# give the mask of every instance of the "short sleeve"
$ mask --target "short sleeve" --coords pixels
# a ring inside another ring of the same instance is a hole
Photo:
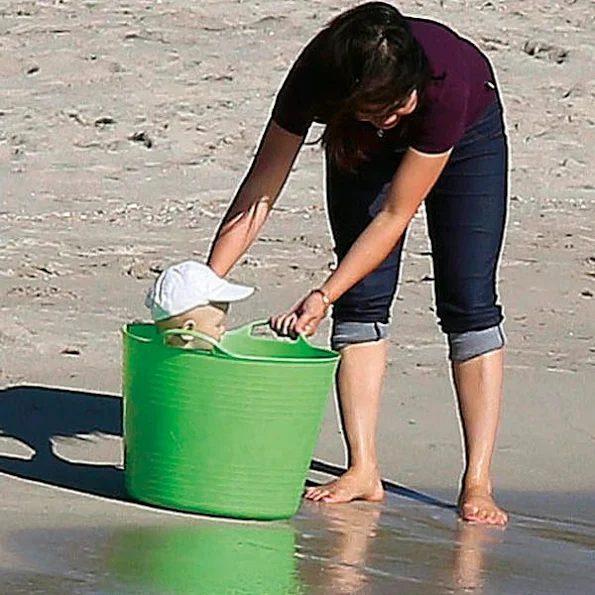
[[[420,152],[432,154],[444,153],[452,148],[464,136],[466,125],[469,94],[468,86],[458,85],[445,85],[440,94],[431,99],[418,120],[410,139],[410,146]]]
[[[317,40],[316,37],[302,52],[291,68],[277,94],[272,112],[272,120],[287,132],[302,136],[306,136],[310,126],[314,120],[316,99],[320,92],[320,78],[317,71],[315,57],[316,49],[315,44]]]

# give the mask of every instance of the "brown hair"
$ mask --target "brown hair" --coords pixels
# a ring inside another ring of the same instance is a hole
[[[431,76],[431,70],[423,49],[411,32],[406,20],[396,8],[383,2],[370,2],[348,10],[332,20],[322,34],[321,69],[328,77],[332,94],[325,101],[324,111],[329,114],[326,127],[321,139],[328,156],[340,168],[352,171],[368,157],[366,148],[358,140],[358,113],[374,113],[380,117],[387,116],[406,103],[413,91],[417,91],[419,101]]]

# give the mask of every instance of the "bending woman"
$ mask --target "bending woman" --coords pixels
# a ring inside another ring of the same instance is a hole
[[[392,5],[372,1],[340,14],[306,46],[291,69],[275,101],[271,117],[252,164],[219,228],[208,262],[219,275],[226,275],[255,239],[282,188],[312,122],[325,123],[322,141],[325,150],[328,211],[339,267],[287,313],[272,318],[272,325],[279,333],[314,333],[332,304],[332,346],[343,353],[336,383],[349,459],[348,471],[334,482],[306,490],[306,498],[333,503],[357,499],[380,500],[383,496],[376,450],[376,429],[386,360],[389,313],[396,291],[403,243],[408,224],[424,200],[434,268],[436,306],[440,326],[446,334],[463,429],[465,460],[458,505],[463,520],[503,525],[508,517],[492,500],[491,463],[499,420],[503,366],[502,312],[496,295],[496,277],[506,221],[508,154],[501,104],[492,67],[478,48],[438,22],[402,16]]]

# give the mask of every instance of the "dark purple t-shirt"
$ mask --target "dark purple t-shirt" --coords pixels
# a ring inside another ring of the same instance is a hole
[[[425,153],[440,153],[449,150],[461,139],[467,129],[496,97],[494,74],[487,58],[477,47],[445,26],[430,20],[407,18],[411,31],[422,47],[427,57],[434,78],[426,89],[422,104],[409,116],[402,119],[408,123],[405,142],[408,146]],[[313,121],[325,123],[326,119],[321,107],[328,92],[328,77],[321,70],[318,55],[320,34],[305,47],[290,71],[277,96],[272,115],[273,120],[285,130],[304,137]],[[386,139],[399,137],[399,126]]]

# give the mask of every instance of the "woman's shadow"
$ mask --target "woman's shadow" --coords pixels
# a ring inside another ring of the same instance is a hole
[[[54,443],[56,437],[79,438],[82,442],[91,434],[122,438],[122,401],[120,397],[55,388],[36,386],[19,386],[0,390],[0,438],[9,439],[5,444],[10,444],[12,438],[32,449],[32,456],[23,458],[6,452],[5,448],[0,449],[0,472],[50,485],[108,498],[128,500],[124,487],[124,473],[120,465],[97,461],[71,462],[56,454]]]

